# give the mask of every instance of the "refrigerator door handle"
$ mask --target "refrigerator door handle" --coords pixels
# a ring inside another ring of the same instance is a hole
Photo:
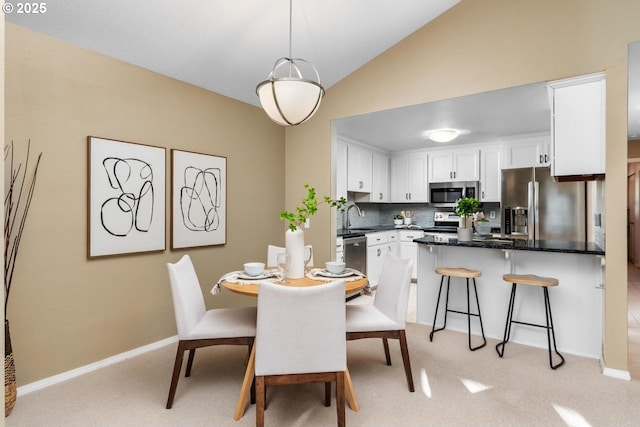
[[[535,229],[537,224],[535,222],[537,215],[534,211],[536,207],[535,197],[537,194],[535,190],[535,186],[536,182],[531,181],[527,183],[527,232],[529,241],[535,239]]]

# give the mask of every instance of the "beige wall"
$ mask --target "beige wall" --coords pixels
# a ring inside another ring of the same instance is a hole
[[[603,71],[607,72],[607,96],[606,231],[606,271],[604,359],[607,367],[627,371],[626,240],[625,219],[626,193],[616,189],[626,186],[626,159],[627,51],[629,42],[640,40],[640,26],[637,21],[640,11],[640,2],[620,0],[616,1],[592,0],[482,1],[464,0],[458,5],[329,89],[318,114],[308,123],[287,131],[286,150],[286,178],[289,183],[316,182],[320,192],[331,189],[330,162],[331,119],[531,83]],[[286,205],[291,206],[299,199],[301,191],[297,186],[286,191]],[[332,223],[326,218],[314,232],[319,236],[329,236]],[[319,164],[312,169],[303,167],[305,161],[312,158]],[[330,251],[332,241],[327,237],[325,247],[316,249]]]
[[[255,304],[253,299],[227,294],[214,297],[209,292],[212,284],[226,271],[239,268],[248,260],[266,260],[267,243],[283,244],[285,225],[277,219],[284,204],[284,130],[270,121],[260,109],[30,31],[18,26],[6,24],[6,139],[23,149],[28,139],[32,140],[32,150],[44,152],[36,191],[20,250],[7,315],[10,321],[19,386],[57,374],[175,335],[175,322],[165,264],[187,253],[193,257],[208,307]],[[227,157],[227,245],[176,251],[169,250],[169,211],[167,207],[167,250],[161,253],[134,255],[87,260],[87,135],[167,147],[167,169],[171,147]]]

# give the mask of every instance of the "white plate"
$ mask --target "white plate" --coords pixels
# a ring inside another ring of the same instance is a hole
[[[262,280],[268,278],[275,277],[276,273],[272,271],[266,271],[262,273],[262,274],[254,276],[248,275],[248,274],[244,272],[240,272],[237,277],[238,279],[247,280]]]
[[[316,274],[316,275],[329,278],[343,278],[351,276],[356,274],[353,270],[347,269],[341,273],[336,274],[332,273],[325,269],[324,270],[320,270],[314,273]]]

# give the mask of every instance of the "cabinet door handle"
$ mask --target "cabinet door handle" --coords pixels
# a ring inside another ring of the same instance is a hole
[[[548,160],[548,156],[546,153],[544,156],[545,163],[546,163],[550,160]]]
[[[544,163],[544,162],[543,158],[544,159],[543,155],[540,155],[539,158],[539,162],[540,164]]]
[[[411,200],[411,193],[407,193],[409,194],[409,200]]]
[[[380,257],[381,255],[381,250],[379,247],[377,250],[377,256]]]
[[[456,177],[456,173],[457,172],[453,171],[453,176],[454,180]]]
[[[382,200],[383,198],[383,193],[379,193],[379,200]]]
[[[483,191],[481,192],[482,196],[481,196],[483,200],[485,197],[485,192]]]
[[[363,181],[359,181],[359,188],[362,189],[363,187]]]

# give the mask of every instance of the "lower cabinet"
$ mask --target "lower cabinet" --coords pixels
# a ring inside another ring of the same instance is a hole
[[[424,237],[424,232],[421,230],[402,230],[399,232],[400,236],[400,257],[405,258],[413,259],[414,261],[412,274],[412,278],[415,279],[417,278],[417,270],[418,250],[417,243],[413,242],[414,239]]]
[[[369,281],[371,287],[375,288],[378,284],[384,260],[386,256],[389,252],[397,253],[397,231],[381,231],[383,232],[368,233],[366,234],[367,242],[367,274]]]

